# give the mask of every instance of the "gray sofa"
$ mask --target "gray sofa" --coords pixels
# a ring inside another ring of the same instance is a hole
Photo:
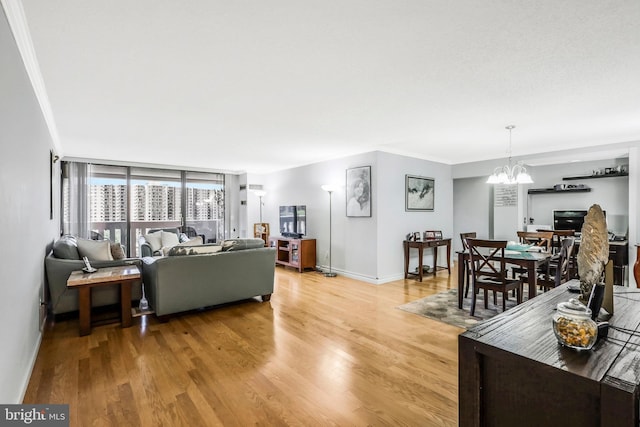
[[[159,248],[154,249],[151,243],[147,241],[146,236],[147,235],[143,235],[138,238],[138,242],[140,250],[140,257],[145,257],[163,255]],[[149,230],[149,234],[160,232],[169,232],[175,234],[179,241],[181,240],[180,237],[181,233],[180,233],[178,228],[162,228],[160,229],[155,229]]]
[[[52,314],[57,315],[78,310],[78,292],[74,289],[67,289],[66,283],[72,271],[81,270],[84,265],[77,248],[76,238],[69,236],[63,236],[54,243],[53,249],[45,259],[45,267],[49,293],[49,309]],[[97,307],[118,304],[120,300],[119,286],[106,286],[92,290],[92,307]],[[92,267],[99,268],[135,264],[141,268],[141,260],[128,258],[100,261],[90,260]],[[137,286],[132,289],[132,301],[138,301],[141,297],[141,288]]]
[[[172,251],[169,256],[143,258],[142,270],[146,296],[155,314],[163,320],[170,314],[261,296],[263,301],[268,301],[274,289],[275,249],[264,247],[263,239],[233,239],[224,241],[222,246],[206,245],[182,248],[178,251]],[[216,250],[220,248],[220,253],[204,253],[210,250]]]

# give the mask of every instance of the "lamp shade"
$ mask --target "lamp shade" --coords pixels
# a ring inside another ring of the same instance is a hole
[[[329,192],[333,192],[337,191],[341,188],[339,185],[335,184],[325,184],[321,186],[322,190]]]
[[[259,197],[262,197],[266,195],[266,191],[264,190],[253,190],[254,194],[255,194]]]

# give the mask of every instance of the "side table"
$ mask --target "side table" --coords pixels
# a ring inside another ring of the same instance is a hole
[[[131,289],[133,284],[138,284],[141,280],[140,271],[136,265],[126,265],[122,266],[101,268],[93,273],[86,273],[82,271],[73,271],[67,281],[67,287],[70,289],[77,289],[79,297],[79,310],[80,336],[91,334],[91,289],[95,287],[120,284],[120,299],[121,321],[122,328],[130,327],[132,323],[131,300]]]
[[[446,269],[450,275],[451,271],[450,267],[451,255],[451,238],[445,238],[443,239],[431,239],[420,241],[403,241],[404,255],[404,259],[405,263],[404,268],[404,278],[407,279],[411,275],[417,275],[420,282],[422,282],[423,276],[423,254],[425,248],[433,248],[433,262],[434,264],[432,274],[435,276],[438,270]],[[418,268],[416,273],[409,272],[410,248],[414,248],[418,249]],[[437,265],[438,253],[438,247],[446,245],[447,259],[447,267],[441,267]]]

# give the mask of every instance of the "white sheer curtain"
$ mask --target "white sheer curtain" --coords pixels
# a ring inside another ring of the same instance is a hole
[[[84,238],[90,238],[89,205],[90,190],[89,188],[90,164],[74,162],[66,162],[64,165],[64,174],[63,178],[66,178],[66,192],[68,211],[66,212],[64,224],[64,234],[68,234]]]

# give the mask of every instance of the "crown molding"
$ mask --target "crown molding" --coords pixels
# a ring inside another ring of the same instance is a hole
[[[54,152],[62,158],[63,154],[55,121],[35,52],[23,8],[21,0],[0,0],[20,54],[45,120],[53,144]]]

